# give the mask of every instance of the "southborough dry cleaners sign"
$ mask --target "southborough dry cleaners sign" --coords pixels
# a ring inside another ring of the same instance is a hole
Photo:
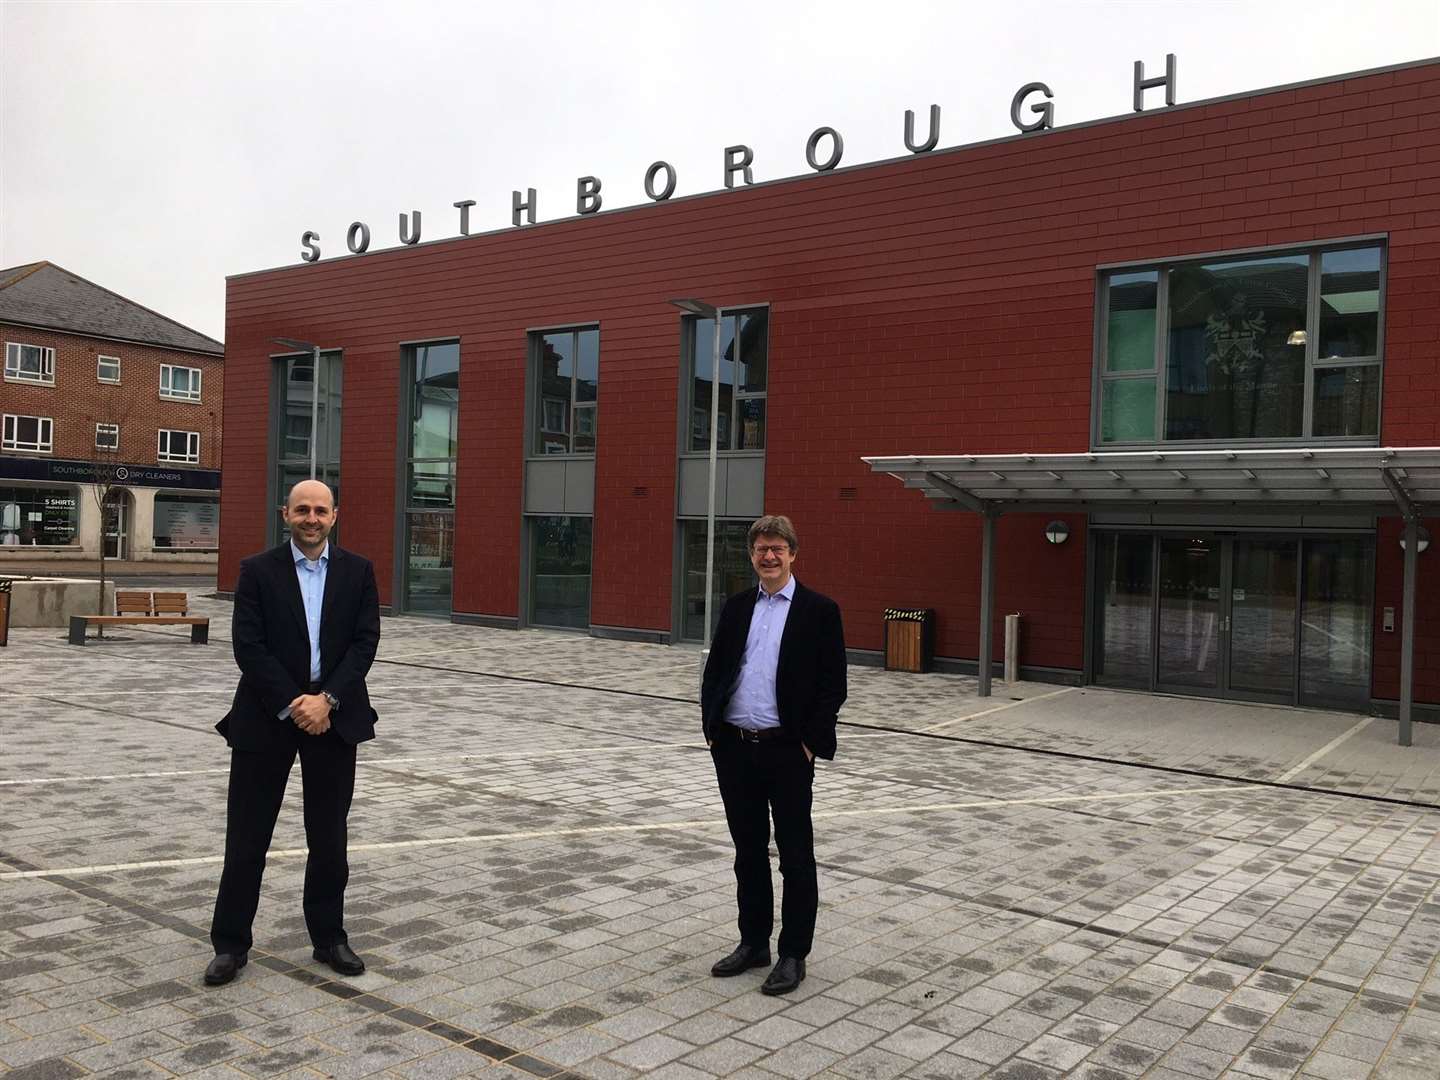
[[[1010,120],[1022,134],[1041,131],[1054,127],[1053,93],[1044,82],[1028,82],[1011,99]],[[843,137],[834,127],[822,126],[810,134],[805,149],[807,164],[818,173],[830,172],[840,164],[844,149]],[[1165,74],[1147,78],[1142,61],[1133,62],[1133,110],[1143,112],[1143,96],[1146,89],[1164,87],[1166,106],[1176,104],[1176,57],[1167,53]],[[725,188],[753,184],[753,148],[739,144],[724,148],[723,180]],[[673,197],[679,180],[675,167],[662,159],[651,164],[645,173],[643,184],[647,198],[660,203]],[[913,155],[934,151],[940,139],[940,106],[931,104],[927,137],[917,142],[914,111],[904,113],[904,145]],[[576,183],[576,214],[593,215],[603,209],[602,182],[597,176],[581,176]],[[512,226],[533,225],[537,220],[537,194],[535,188],[512,192]],[[413,245],[421,240],[422,216],[419,210],[399,214],[398,232],[401,245]],[[368,252],[372,233],[367,223],[354,221],[346,232],[346,246],[352,255]],[[302,260],[315,263],[322,257],[320,233],[310,230],[301,234]],[[476,201],[463,199],[452,204],[459,212],[459,236],[470,236],[470,212]]]

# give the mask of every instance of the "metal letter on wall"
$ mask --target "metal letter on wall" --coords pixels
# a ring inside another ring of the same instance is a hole
[[[644,180],[644,189],[647,196],[654,201],[663,201],[668,199],[673,195],[677,181],[677,173],[673,166],[663,160],[655,162],[647,169]],[[655,176],[661,171],[665,171],[667,178],[666,185],[661,192],[657,193],[654,187]]]
[[[727,189],[732,189],[734,185],[734,177],[737,172],[742,174],[744,184],[748,185],[753,183],[753,173],[751,167],[753,163],[753,150],[748,146],[741,144],[724,148],[725,162],[724,182]]]
[[[1165,86],[1165,104],[1172,107],[1176,102],[1176,55],[1170,52],[1166,57],[1166,75],[1145,79],[1144,63],[1138,60],[1134,62],[1134,83],[1133,108],[1135,112],[1144,111],[1143,96],[1144,90],[1160,86]]]
[[[930,109],[929,134],[925,142],[918,144],[914,141],[915,114],[913,110],[906,110],[905,114],[904,135],[904,142],[907,149],[913,153],[923,153],[933,150],[938,143],[940,128],[941,108],[936,104],[931,104]]]
[[[308,262],[316,262],[320,257],[321,253],[317,242],[320,238],[318,233],[314,231],[307,231],[302,234],[301,243],[306,250],[301,253],[302,260]]]
[[[841,159],[844,147],[843,139],[833,127],[823,126],[812,132],[807,141],[805,151],[806,159],[811,168],[817,171],[829,171],[835,168]],[[816,155],[818,141],[827,135],[832,139],[832,152],[825,162],[818,162]]]
[[[577,179],[577,198],[576,205],[577,213],[583,215],[596,213],[601,209],[603,202],[601,194],[602,181],[593,176],[585,176]]]
[[[512,192],[512,224],[516,226],[521,225],[521,214],[524,210],[527,224],[535,224],[536,218],[536,189],[529,187],[526,191],[526,198],[522,201],[520,191],[516,190]]]
[[[467,236],[470,234],[469,227],[469,212],[470,208],[476,205],[475,200],[465,200],[451,204],[460,211],[460,232],[462,236]]]
[[[1042,82],[1031,82],[1021,87],[1012,98],[1010,116],[1013,124],[1022,132],[1030,132],[1048,129],[1054,126],[1054,107],[1050,100],[1054,96],[1048,86]],[[1030,111],[1038,114],[1038,119],[1025,123],[1020,120],[1020,111],[1026,97],[1035,92],[1042,93],[1047,100],[1041,104],[1030,104]]]
[[[364,222],[352,222],[347,232],[347,247],[351,253],[358,254],[366,252],[369,246],[371,237],[369,228]]]
[[[413,235],[409,234],[407,216],[403,211],[399,215],[399,236],[402,244],[411,245],[417,243],[421,236],[421,210],[412,210],[414,229]]]

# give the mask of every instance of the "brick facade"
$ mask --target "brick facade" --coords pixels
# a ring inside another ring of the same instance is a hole
[[[55,349],[54,385],[0,380],[0,412],[53,417],[54,425],[53,457],[94,460],[96,423],[114,423],[122,426],[117,460],[135,464],[157,464],[157,431],[162,428],[200,432],[200,460],[189,468],[219,469],[223,423],[224,364],[222,357],[134,344],[0,323],[0,340]],[[171,400],[160,397],[161,366],[169,364],[201,369],[201,400],[197,402]],[[101,383],[97,378],[97,357],[115,356],[121,360],[121,383]]]
[[[1388,238],[1382,443],[1440,444],[1440,113],[1440,64],[1428,63],[999,141],[628,210],[234,277],[228,283],[226,340],[230,368],[220,588],[232,587],[240,558],[264,545],[271,337],[292,335],[344,350],[343,512],[346,543],[374,559],[388,603],[393,563],[399,342],[458,337],[462,385],[454,608],[458,612],[516,616],[520,570],[527,327],[599,322],[601,351],[591,623],[663,631],[671,628],[680,320],[666,298],[691,295],[721,305],[771,304],[766,508],[795,518],[803,543],[796,574],[840,601],[853,648],[880,649],[884,606],[935,606],[940,655],[976,657],[979,527],[973,515],[940,513],[858,460],[868,454],[1087,450],[1089,442],[1097,266],[1377,234]],[[1023,663],[1078,671],[1084,658],[1085,519],[1072,516],[1072,542],[1054,549],[1042,537],[1043,515],[1002,518],[997,612],[1022,611],[1028,620]],[[1422,562],[1416,699],[1440,701],[1440,572]],[[1379,531],[1375,611],[1399,599],[1393,528]],[[1374,693],[1394,697],[1397,639],[1377,628]]]

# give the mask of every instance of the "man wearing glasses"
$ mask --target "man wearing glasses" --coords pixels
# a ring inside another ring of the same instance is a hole
[[[702,729],[713,756],[717,779],[734,845],[740,943],[734,951],[714,964],[711,975],[727,978],[771,963],[770,937],[773,926],[773,895],[768,852],[772,812],[783,887],[777,962],[761,986],[763,994],[791,993],[805,977],[805,960],[811,948],[818,905],[818,889],[811,817],[814,759],[835,757],[837,713],[847,696],[846,657],[840,610],[835,602],[799,583],[791,574],[799,542],[788,517],[768,514],[753,522],[746,539],[759,586],[728,598],[722,610],[705,669],[702,690]]]

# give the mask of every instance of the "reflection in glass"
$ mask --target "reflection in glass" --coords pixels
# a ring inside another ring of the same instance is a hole
[[[1378,357],[1378,333],[1380,278],[1380,248],[1365,248],[1326,252],[1321,257],[1320,341],[1317,356],[1319,362],[1335,358]]]
[[[414,462],[411,467],[411,482],[408,495],[408,505],[417,508],[424,507],[453,509],[455,505],[455,461]]]
[[[598,394],[599,329],[555,331],[541,335],[534,453],[543,455],[578,453],[594,454],[596,445],[596,418]]]
[[[1374,575],[1374,547],[1369,539],[1306,540],[1304,592],[1301,619],[1300,696],[1302,703],[1368,708],[1370,694],[1372,642],[1371,606]]]
[[[1113,274],[1109,280],[1108,311],[1105,370],[1111,372],[1152,371],[1155,367],[1155,344],[1158,271]]]
[[[1338,368],[1320,368],[1315,371],[1313,428],[1315,436],[1374,436],[1378,434],[1380,368],[1378,363]]]
[[[281,372],[279,391],[279,427],[276,436],[276,514],[274,526],[277,542],[285,542],[290,537],[278,510],[293,484],[310,476],[311,434],[316,438],[316,477],[335,489],[338,506],[341,451],[343,385],[343,358],[341,352],[322,352],[317,381],[312,353],[289,356],[279,361]],[[319,395],[314,407],[316,430],[311,431],[312,395]],[[339,525],[331,536],[338,542]]]
[[[740,314],[740,352],[739,359],[741,366],[740,389],[746,393],[763,393],[767,390],[768,367],[768,308]]]
[[[1103,442],[1148,441],[1155,439],[1155,417],[1156,395],[1154,377],[1107,380],[1102,383],[1101,436]]]
[[[592,519],[587,517],[563,516],[531,517],[531,624],[543,626],[586,628],[589,624],[592,535]]]
[[[713,357],[715,322],[711,319],[695,319],[694,376],[692,383],[692,400],[691,450],[702,452],[709,450],[709,415],[711,407]],[[716,435],[718,451],[731,450],[729,418],[733,408],[734,386],[734,347],[735,315],[722,316],[720,378],[718,412],[720,417]]]
[[[1233,542],[1233,565],[1231,586],[1230,689],[1241,691],[1289,695],[1294,685],[1295,617],[1297,597],[1298,544],[1297,540],[1259,540],[1237,539]]]
[[[458,438],[459,362],[459,344],[453,343],[415,347],[414,352],[414,386],[412,396],[412,458],[451,458],[456,457]]]
[[[597,401],[598,391],[599,329],[590,329],[577,332],[578,352],[575,398],[576,402],[593,402]]]
[[[1163,686],[1213,690],[1219,687],[1219,633],[1221,549],[1220,541],[1208,538],[1179,538],[1161,537],[1160,543],[1158,683]]]
[[[1150,535],[1099,533],[1097,573],[1100,584],[1098,611],[1100,626],[1095,667],[1097,681],[1112,685],[1149,688],[1152,662],[1152,597],[1153,539]]]
[[[1169,325],[1167,363],[1166,439],[1296,438],[1303,433],[1305,346],[1289,343],[1294,332],[1306,330],[1309,256],[1293,255],[1177,267],[1169,271]]]
[[[712,635],[725,599],[738,591],[757,586],[758,582],[749,559],[746,543],[749,521],[717,521],[715,527],[714,571],[712,601]],[[683,521],[682,526],[682,566],[683,594],[682,635],[687,640],[703,640],[704,592],[706,546],[706,521]]]
[[[407,513],[406,611],[421,614],[447,615],[451,612],[454,544],[454,520],[452,512],[411,512]]]
[[[739,418],[738,439],[738,449],[746,450],[753,449],[763,449],[765,445],[765,420],[766,400],[762,398],[744,398],[737,402]]]

